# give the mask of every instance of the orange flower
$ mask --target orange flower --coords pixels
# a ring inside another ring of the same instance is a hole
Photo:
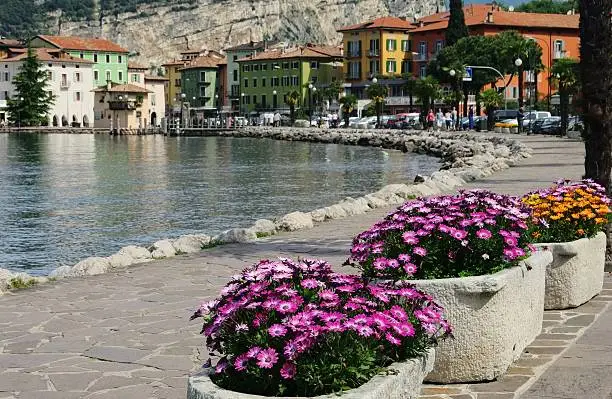
[[[582,229],[578,229],[577,232],[577,234],[581,236],[585,234],[584,230]]]

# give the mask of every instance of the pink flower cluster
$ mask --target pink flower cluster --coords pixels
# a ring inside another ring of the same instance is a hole
[[[482,190],[462,191],[457,195],[426,198],[406,202],[396,211],[354,239],[349,262],[358,262],[366,276],[397,279],[416,278],[440,278],[491,273],[513,265],[528,254],[527,235],[529,212],[521,202],[519,198],[497,194]]]
[[[220,298],[201,305],[192,318],[204,317],[203,333],[207,336],[207,348],[222,357],[216,366],[216,373],[260,373],[264,371],[280,381],[294,379],[299,372],[301,358],[326,349],[325,343],[332,335],[347,334],[352,338],[348,342],[370,342],[382,348],[400,347],[410,340],[425,339],[431,342],[450,333],[451,329],[444,317],[442,308],[429,296],[406,283],[394,286],[369,283],[358,276],[334,273],[329,264],[321,260],[303,260],[296,262],[289,259],[275,261],[265,260],[233,277],[222,291]]]

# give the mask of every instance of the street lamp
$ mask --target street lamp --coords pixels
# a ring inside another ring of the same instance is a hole
[[[309,126],[311,126],[312,122],[312,92],[314,87],[312,83],[309,83],[308,87],[309,89]]]
[[[521,58],[517,58],[514,63],[516,65],[514,66],[521,67],[523,63],[523,62]]]
[[[20,97],[20,104],[18,114],[18,128],[20,128],[20,120],[21,108],[23,107],[23,103],[24,99],[23,97]]]
[[[461,110],[459,98],[458,93],[462,93],[462,80],[458,79],[457,72],[453,69],[449,70],[449,74],[453,80],[457,79],[455,83],[455,89],[456,87],[455,96],[455,108],[457,113],[454,128],[458,131],[461,125],[461,121],[460,123],[461,117]]]
[[[375,76],[372,80],[372,83],[375,84],[379,81],[378,80]]]
[[[220,123],[219,106],[219,95],[217,94],[215,94],[215,107],[217,114],[217,120],[219,120],[219,125]]]
[[[241,105],[240,109],[243,110],[244,110],[245,93],[242,93],[240,94],[241,98]]]
[[[179,128],[184,126],[183,113],[184,103],[186,96],[185,92],[180,94],[181,102],[180,119]]]
[[[274,89],[272,93],[273,95],[273,107],[276,111],[277,105],[278,107],[277,102],[277,91],[275,90]]]

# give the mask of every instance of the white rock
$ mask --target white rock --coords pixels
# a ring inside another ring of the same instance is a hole
[[[306,128],[310,126],[310,122],[307,120],[296,120],[294,123],[294,127],[301,128]]]
[[[208,246],[211,242],[212,238],[210,236],[203,234],[194,234],[193,237],[200,242],[202,248]]]
[[[325,219],[338,219],[343,218],[348,216],[347,210],[342,206],[338,204],[335,204],[324,208],[325,212]]]
[[[128,257],[134,258],[132,264],[147,262],[153,259],[150,251],[146,248],[133,245],[132,245],[121,248],[118,254],[123,255],[130,256]]]
[[[106,258],[108,261],[111,268],[119,268],[126,267],[133,264],[138,263],[129,255],[125,253],[119,252]]]
[[[89,257],[79,262],[72,267],[72,274],[76,276],[95,275],[102,274],[106,272],[110,269],[110,265],[109,261],[105,258],[99,257]]]
[[[152,246],[151,254],[154,259],[159,259],[163,258],[172,257],[176,255],[176,251],[171,240],[166,239],[164,240],[159,240],[155,242]]]
[[[248,228],[235,228],[233,229],[227,230],[218,235],[214,237],[212,241],[217,244],[238,243],[244,243],[258,239],[255,230]]]
[[[325,208],[321,208],[310,212],[312,219],[315,222],[323,222],[326,218],[326,210]]]
[[[386,201],[372,194],[368,194],[364,196],[365,201],[366,200],[369,207],[374,209],[377,208],[385,207],[389,205]]]
[[[293,231],[307,228],[311,228],[314,226],[312,218],[309,213],[298,212],[294,212],[283,216],[276,224],[277,230],[282,231]]]
[[[63,278],[73,276],[72,268],[69,266],[60,266],[51,272],[49,275],[50,278]]]
[[[256,233],[258,233],[272,235],[276,232],[276,228],[274,223],[270,220],[264,219],[260,219],[258,220],[257,220],[252,228]]]
[[[201,251],[204,246],[199,238],[194,235],[184,235],[173,241],[172,244],[177,254],[186,254],[195,253]]]

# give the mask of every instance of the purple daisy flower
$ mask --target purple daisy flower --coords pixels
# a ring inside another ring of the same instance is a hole
[[[295,363],[291,362],[285,362],[281,368],[280,373],[281,377],[284,379],[292,379],[295,377],[297,370]]]
[[[256,358],[258,367],[266,369],[270,369],[277,363],[278,359],[278,354],[274,348],[270,348],[260,351]]]
[[[284,336],[287,332],[287,328],[280,324],[275,324],[268,328],[268,333],[273,337],[279,337]]]

